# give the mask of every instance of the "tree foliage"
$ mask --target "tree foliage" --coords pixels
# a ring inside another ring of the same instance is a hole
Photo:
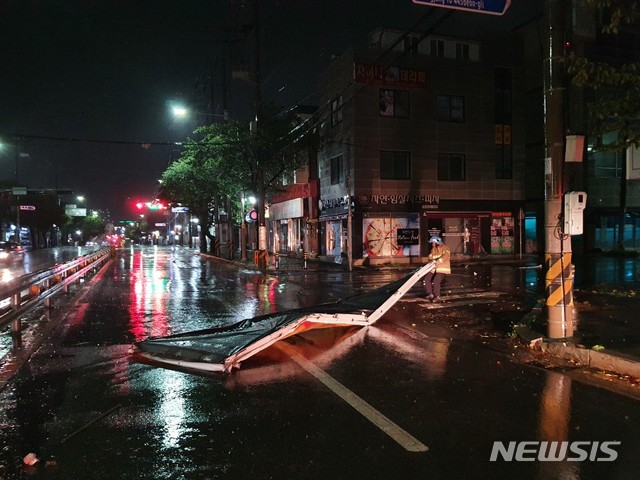
[[[614,34],[618,32],[620,28],[626,25],[631,25],[640,19],[640,9],[637,1],[615,0],[586,0],[587,4],[598,11],[603,16],[608,17],[604,22],[602,29],[603,33],[610,33]]]
[[[587,58],[571,54],[568,58],[568,71],[573,85],[584,88],[590,94],[586,109],[589,134],[595,138],[616,137],[597,147],[602,149],[625,150],[629,145],[640,145],[640,65],[632,62],[617,64],[593,61]],[[603,35],[616,34],[622,29],[632,25],[637,25],[640,18],[638,1],[608,0],[585,0],[599,15]]]
[[[225,198],[237,190],[238,181],[237,168],[239,162],[238,147],[242,133],[237,123],[215,124],[197,129],[194,133],[200,136],[199,140],[189,139],[178,161],[172,163],[162,175],[162,185],[163,195],[168,196],[170,201],[187,206],[203,227],[201,234],[203,239],[213,220],[209,212],[224,205]],[[206,242],[201,240],[201,250],[206,251]]]
[[[259,199],[259,204],[264,206],[266,197],[276,191],[284,175],[304,165],[307,157],[301,153],[306,147],[308,137],[302,134],[301,122],[294,112],[275,114],[275,108],[266,108],[264,117],[257,129],[252,130],[249,126],[234,122],[207,125],[199,128],[194,132],[199,139],[188,139],[180,158],[169,166],[162,176],[163,192],[174,202],[188,206],[200,221],[201,225],[209,226],[212,219],[210,211],[218,212],[224,209],[230,217],[239,212],[239,205],[242,195],[255,194]],[[241,215],[234,215],[239,220]]]

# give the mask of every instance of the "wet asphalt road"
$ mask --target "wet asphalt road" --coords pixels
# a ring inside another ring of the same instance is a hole
[[[232,374],[206,377],[137,363],[129,352],[131,343],[144,338],[199,329],[232,322],[258,314],[324,302],[381,285],[400,276],[398,272],[347,273],[342,271],[282,273],[276,277],[200,259],[187,250],[146,247],[119,251],[116,260],[81,290],[70,305],[59,309],[53,334],[0,392],[0,478],[121,479],[273,479],[578,478],[636,478],[640,463],[640,410],[636,400],[573,380],[569,376],[512,362],[506,353],[466,341],[432,319],[437,312],[423,310],[413,294],[376,325],[365,329],[329,329],[291,340],[285,349],[271,349],[250,360]],[[619,441],[616,461],[490,462],[492,443],[524,440]],[[33,467],[24,468],[22,458],[32,451],[42,460]],[[460,292],[475,290],[470,277],[460,282]],[[408,451],[411,442],[427,447],[427,451]],[[383,416],[390,421],[381,428],[374,419]]]

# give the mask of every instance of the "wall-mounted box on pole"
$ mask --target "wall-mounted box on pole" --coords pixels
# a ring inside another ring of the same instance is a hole
[[[564,196],[564,202],[563,215],[564,219],[563,226],[563,233],[566,235],[579,235],[583,234],[583,212],[586,206],[587,199],[587,195],[585,192],[577,191],[566,192]]]

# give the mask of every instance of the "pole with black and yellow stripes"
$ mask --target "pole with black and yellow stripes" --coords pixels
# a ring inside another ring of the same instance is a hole
[[[545,145],[546,149],[545,168],[545,265],[546,305],[548,325],[547,334],[549,338],[568,338],[573,336],[574,327],[573,308],[573,272],[571,266],[571,237],[563,233],[563,168],[565,148],[564,107],[565,90],[564,85],[565,66],[564,59],[565,34],[564,25],[564,2],[560,0],[545,0],[548,24],[547,47],[544,51],[549,52],[544,61]]]

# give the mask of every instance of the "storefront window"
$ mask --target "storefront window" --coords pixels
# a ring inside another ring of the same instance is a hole
[[[514,220],[513,216],[505,216],[501,213],[497,214],[495,212],[492,216],[492,221],[490,233],[491,235],[491,254],[510,254],[514,253]]]
[[[420,252],[419,223],[418,215],[410,215],[402,217],[373,217],[363,219],[363,250],[365,255],[372,258],[379,257],[406,256],[419,256]]]

